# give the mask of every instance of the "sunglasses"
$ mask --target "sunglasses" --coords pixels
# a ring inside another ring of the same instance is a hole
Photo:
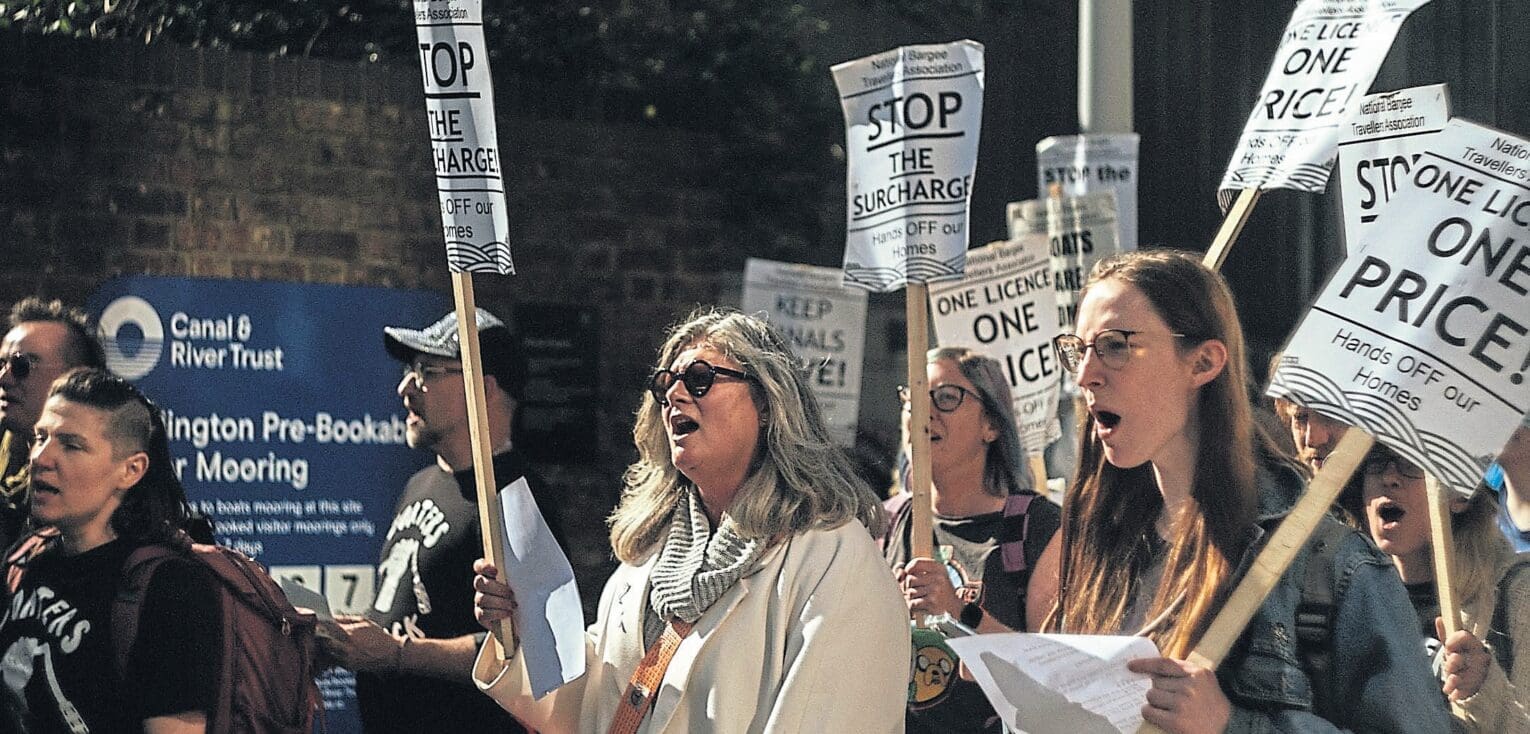
[[[427,364],[423,362],[417,361],[405,366],[403,370],[403,378],[409,381],[414,388],[422,391],[428,391],[428,383],[436,378],[449,374],[462,374],[465,370],[460,367],[452,367]]]
[[[11,354],[0,356],[0,370],[8,370],[14,379],[19,381],[27,378],[31,373],[35,358],[19,352],[15,352]]]
[[[1088,352],[1091,348],[1104,365],[1113,369],[1119,369],[1125,366],[1131,355],[1130,337],[1148,332],[1120,329],[1109,329],[1100,331],[1093,342],[1085,342],[1081,337],[1071,334],[1064,334],[1054,337],[1053,345],[1065,370],[1071,373],[1078,373]],[[1190,338],[1185,333],[1168,333],[1169,336],[1177,338]]]
[[[737,379],[758,382],[755,377],[741,371],[715,366],[703,360],[696,360],[678,372],[670,369],[659,369],[650,378],[648,388],[660,406],[668,406],[668,401],[666,396],[676,380],[680,381],[691,396],[695,398],[701,398],[710,390],[719,375]]]
[[[932,404],[939,411],[945,413],[952,413],[958,409],[967,395],[973,395],[975,399],[979,399],[977,394],[958,385],[950,384],[943,384],[929,391]],[[899,385],[898,394],[905,407],[909,404],[910,393],[908,387]]]

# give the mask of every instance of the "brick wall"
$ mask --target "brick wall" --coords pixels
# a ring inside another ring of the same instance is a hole
[[[33,293],[80,302],[104,280],[124,273],[426,288],[449,292],[418,74],[414,69],[260,56],[200,49],[0,34],[0,305]],[[499,123],[518,277],[476,277],[478,303],[509,317],[517,303],[591,303],[600,318],[600,394],[593,463],[555,469],[557,481],[576,488],[573,512],[590,553],[575,562],[584,567],[606,563],[603,517],[615,501],[620,468],[631,458],[630,416],[664,326],[697,303],[735,302],[748,244],[729,236],[728,205],[712,186],[722,150],[716,136],[654,127],[517,116],[517,90],[501,90]]]

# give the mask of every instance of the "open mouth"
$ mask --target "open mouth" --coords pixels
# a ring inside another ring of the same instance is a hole
[[[678,414],[670,419],[670,428],[671,435],[675,438],[680,438],[689,434],[699,429],[699,424],[693,419],[682,414]]]
[[[1382,521],[1384,525],[1389,525],[1398,522],[1406,515],[1406,511],[1402,507],[1390,502],[1385,502],[1378,509],[1377,515]]]
[[[33,493],[38,493],[59,494],[60,490],[56,487],[45,482],[32,478],[29,483]]]
[[[1121,416],[1113,412],[1100,410],[1092,412],[1097,423],[1103,428],[1107,430],[1112,430],[1121,422]]]

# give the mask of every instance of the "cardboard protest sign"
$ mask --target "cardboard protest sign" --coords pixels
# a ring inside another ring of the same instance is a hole
[[[1233,190],[1286,188],[1315,193],[1324,191],[1339,142],[1389,50],[1398,29],[1411,12],[1429,0],[1301,0],[1286,28],[1265,82],[1218,190],[1225,208],[1231,200]]]
[[[1114,192],[1100,191],[1089,194],[1010,203],[1007,208],[1011,239],[1022,239],[1029,233],[1044,233],[1047,239],[1057,298],[1058,331],[1069,333],[1073,332],[1079,295],[1095,263],[1120,251],[1118,244],[1118,221]]]
[[[481,0],[413,0],[431,146],[449,268],[454,272],[485,272],[515,274],[509,246],[509,229],[500,153],[494,115],[494,98],[489,69],[489,53],[484,41]]]
[[[826,421],[836,440],[847,447],[854,444],[857,425],[864,349],[867,296],[864,291],[844,288],[841,284],[841,270],[751,258],[746,262],[741,310],[747,313],[764,312],[768,320],[785,332],[798,356],[810,366],[809,384],[824,410]]]
[[[1038,169],[1038,190],[1044,196],[1052,184],[1059,184],[1063,195],[1074,196],[1101,191],[1114,191],[1119,235],[1117,244],[1120,250],[1135,250],[1138,242],[1137,191],[1139,136],[1134,133],[1047,137],[1036,145]]]
[[[1444,83],[1370,95],[1365,98],[1355,116],[1348,124],[1349,138],[1339,145],[1338,168],[1343,209],[1344,236],[1348,254],[1353,254],[1352,247],[1362,239],[1361,230],[1376,219],[1381,206],[1389,200],[1421,156],[1410,137],[1437,132],[1443,128],[1449,119],[1448,92]]]
[[[1011,388],[1012,406],[1026,452],[1038,457],[1061,433],[1056,414],[1062,369],[1050,341],[1057,332],[1052,321],[1057,295],[1053,282],[1046,237],[1034,233],[1015,241],[994,242],[969,252],[964,280],[930,285],[930,298],[937,343],[943,347],[968,347],[999,361]]]
[[[1419,158],[1349,258],[1341,264],[1288,344],[1269,392],[1362,428],[1457,491],[1470,495],[1490,462],[1530,407],[1530,230],[1530,143],[1459,119],[1450,121],[1441,133],[1411,138]]]
[[[847,242],[843,268],[845,284],[876,292],[892,292],[910,283],[927,283],[960,278],[966,256],[968,211],[979,140],[984,72],[982,44],[966,40],[946,44],[909,46],[833,66],[833,73],[844,111],[847,137]]]

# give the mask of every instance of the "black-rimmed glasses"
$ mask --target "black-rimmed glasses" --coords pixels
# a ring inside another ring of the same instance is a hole
[[[945,413],[952,413],[958,409],[967,395],[971,395],[976,399],[980,400],[979,396],[972,391],[955,384],[943,384],[929,391],[932,404],[939,411]],[[898,394],[904,405],[908,404],[910,397],[910,392],[907,386],[899,385]]]
[[[1100,331],[1092,342],[1085,342],[1081,337],[1071,334],[1064,334],[1054,337],[1053,344],[1063,368],[1072,373],[1079,372],[1088,350],[1093,349],[1100,360],[1105,366],[1115,369],[1123,368],[1130,359],[1131,351],[1130,337],[1139,334],[1152,333],[1136,330],[1108,329]],[[1169,332],[1168,336],[1179,338],[1188,338],[1187,334]]]
[[[35,359],[34,357],[18,352],[14,352],[8,355],[0,355],[0,369],[8,370],[14,379],[18,381],[26,379],[31,372]]]
[[[668,405],[667,394],[677,379],[683,384],[687,392],[694,398],[701,398],[710,390],[719,375],[725,376],[741,380],[757,380],[754,376],[741,371],[715,366],[703,360],[696,360],[681,370],[659,369],[650,378],[648,388],[659,405],[664,406]]]

